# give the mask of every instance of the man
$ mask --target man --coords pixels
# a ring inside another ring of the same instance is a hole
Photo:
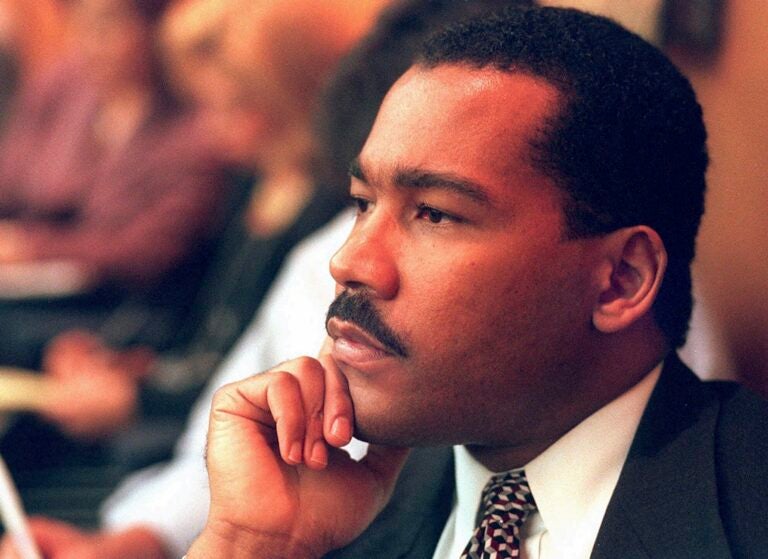
[[[763,402],[727,384],[701,385],[672,352],[683,343],[691,306],[689,266],[703,206],[707,157],[700,109],[686,80],[654,49],[608,21],[569,10],[535,9],[508,12],[449,29],[427,42],[422,60],[403,75],[385,98],[370,136],[352,168],[351,192],[359,210],[354,230],[330,264],[338,288],[326,322],[330,337],[319,359],[301,358],[222,389],[213,401],[208,440],[208,463],[212,500],[207,526],[190,549],[188,558],[217,557],[444,557],[754,557],[768,547],[768,491],[762,480],[768,455],[768,409]],[[371,443],[367,457],[358,464],[337,449],[353,435]],[[409,448],[454,444],[453,462],[440,451],[413,451],[404,467]]]
[[[31,523],[34,536],[45,555],[62,559],[69,557],[85,558],[180,557],[203,527],[208,509],[208,486],[202,457],[210,402],[214,389],[224,383],[244,378],[277,362],[302,353],[318,351],[324,336],[324,314],[333,298],[333,280],[327,272],[328,260],[350,232],[352,216],[347,212],[293,251],[252,324],[219,370],[193,411],[186,432],[177,446],[174,459],[167,465],[148,468],[129,477],[103,508],[101,531],[86,534],[69,525],[43,518],[36,518]],[[384,11],[372,31],[346,58],[328,87],[319,115],[320,149],[324,152],[314,172],[322,184],[333,185],[347,179],[348,161],[359,152],[368,134],[382,99],[389,88],[413,62],[416,50],[432,30],[456,21],[509,6],[510,0],[429,0],[409,0],[395,3]],[[348,450],[355,456],[362,444]]]

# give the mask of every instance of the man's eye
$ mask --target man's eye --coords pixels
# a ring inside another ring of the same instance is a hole
[[[443,223],[445,221],[453,221],[454,219],[450,215],[431,207],[422,205],[418,207],[417,218],[421,219],[425,219],[432,223],[437,224]]]
[[[364,213],[368,210],[370,203],[369,201],[359,197],[352,197],[352,203],[354,207],[356,207],[358,213]]]

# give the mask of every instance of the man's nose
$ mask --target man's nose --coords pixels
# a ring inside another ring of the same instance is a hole
[[[368,289],[375,296],[382,299],[393,299],[399,290],[399,275],[396,263],[396,254],[393,248],[397,242],[394,227],[380,219],[369,218],[365,223],[356,225],[346,242],[330,261],[330,268],[332,276],[339,285],[347,289]]]

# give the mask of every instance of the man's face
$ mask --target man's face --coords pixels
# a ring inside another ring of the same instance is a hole
[[[476,444],[487,446],[526,445],[568,425],[590,381],[582,349],[591,334],[591,312],[599,293],[591,274],[600,256],[592,241],[565,241],[561,191],[531,166],[529,143],[559,102],[556,90],[539,79],[492,70],[446,65],[433,69],[411,68],[388,93],[353,174],[351,192],[358,204],[358,220],[349,238],[330,264],[342,298],[330,312],[329,331],[334,340],[333,355],[347,379],[355,408],[356,436],[376,442],[405,445]]]

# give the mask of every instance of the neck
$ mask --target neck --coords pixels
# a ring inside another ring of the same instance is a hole
[[[662,335],[655,328],[642,334],[645,339],[642,345],[628,336],[621,340],[606,338],[607,343],[598,345],[599,350],[589,354],[580,366],[585,373],[574,377],[575,382],[568,382],[562,393],[553,395],[551,409],[541,414],[541,420],[527,432],[528,437],[516,437],[517,441],[514,446],[495,446],[465,445],[471,455],[491,471],[497,472],[523,467],[543,452],[568,432],[594,413],[634,387],[664,359],[668,348]]]

